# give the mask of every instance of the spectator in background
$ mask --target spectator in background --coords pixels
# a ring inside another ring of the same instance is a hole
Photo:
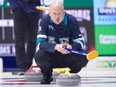
[[[32,64],[32,61],[35,53],[36,45],[36,41],[38,29],[38,24],[40,15],[40,11],[38,10],[36,10],[36,6],[40,6],[40,0],[8,0],[10,4],[11,10],[12,8],[14,23],[14,27],[15,39],[16,55],[16,60],[17,64],[21,71],[21,72],[17,73],[20,75],[24,75],[24,71],[25,72],[29,69]]]
[[[79,29],[78,23],[75,17],[65,12],[64,13],[64,8],[63,4],[59,1],[57,1],[57,0],[52,2],[49,8],[49,13],[42,17],[41,21],[40,22],[39,32],[37,36],[37,44],[39,47],[39,49],[35,55],[35,61],[40,68],[42,73],[43,73],[43,77],[41,81],[41,84],[50,84],[50,83],[52,80],[52,72],[53,68],[64,68],[68,67],[72,70],[69,72],[74,73],[78,73],[82,68],[83,67],[88,63],[86,56],[74,54],[69,52],[63,48],[69,48],[75,50],[82,50],[85,44],[85,42],[81,33]]]

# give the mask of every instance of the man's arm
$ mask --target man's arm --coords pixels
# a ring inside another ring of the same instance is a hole
[[[47,35],[48,31],[48,29],[49,21],[48,16],[44,16],[41,20],[40,22],[39,31],[37,37],[37,45],[40,47],[38,48],[52,53],[55,51],[54,49],[56,45],[56,43],[50,43],[47,41],[48,37],[48,33]]]
[[[85,42],[83,36],[80,31],[78,23],[76,19],[77,18],[74,18],[72,24],[73,25],[72,28],[71,32],[73,40],[73,44],[71,44],[73,50],[82,50],[85,45]]]

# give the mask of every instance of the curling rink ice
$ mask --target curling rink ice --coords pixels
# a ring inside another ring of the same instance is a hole
[[[90,61],[87,66],[82,69],[78,74],[81,78],[81,83],[77,86],[60,86],[55,83],[57,82],[52,82],[51,84],[47,85],[41,85],[40,82],[27,82],[24,78],[24,76],[18,76],[15,72],[15,74],[12,72],[0,72],[0,87],[116,87],[116,57],[110,57],[112,58],[104,57],[99,57],[94,60]]]

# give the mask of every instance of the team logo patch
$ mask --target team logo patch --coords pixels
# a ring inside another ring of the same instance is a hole
[[[59,40],[61,44],[65,44],[69,43],[69,38],[59,38]]]
[[[55,37],[48,36],[48,42],[51,43],[57,43],[55,41]]]
[[[49,30],[55,31],[55,30],[53,26],[49,25]]]

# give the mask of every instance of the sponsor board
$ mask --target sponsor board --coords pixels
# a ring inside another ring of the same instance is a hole
[[[94,15],[95,25],[116,25],[116,1],[114,0],[94,0]]]
[[[101,57],[98,57],[95,59],[88,62],[87,66],[83,68],[83,70],[92,71],[102,71],[100,70],[105,71],[110,71],[110,70],[112,71],[116,71],[116,56],[105,56]]]
[[[15,45],[13,44],[0,44],[0,56],[15,56]]]
[[[106,56],[110,56],[108,55],[113,56],[111,55],[115,56],[116,54],[116,45],[115,47],[116,43],[116,25],[104,25],[100,26],[102,25],[97,26],[99,25],[95,26],[95,45],[96,49],[99,53],[99,55]]]

